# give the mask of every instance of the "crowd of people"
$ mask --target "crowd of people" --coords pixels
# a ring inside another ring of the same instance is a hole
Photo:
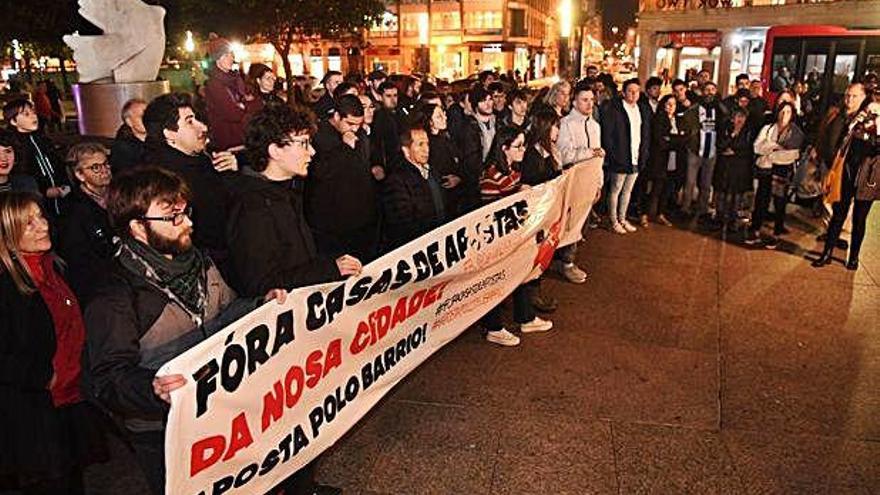
[[[199,98],[176,92],[149,101],[131,100],[120,110],[123,123],[111,147],[86,139],[61,153],[42,127],[35,101],[15,98],[2,108],[6,127],[0,134],[0,406],[5,422],[0,438],[0,482],[30,494],[84,493],[82,468],[108,458],[103,436],[111,423],[132,448],[153,492],[164,493],[164,422],[172,391],[187,383],[185,376],[154,376],[161,365],[263,303],[283,300],[292,288],[357,276],[365,263],[487,203],[550,180],[574,165],[601,167],[605,183],[590,222],[620,235],[691,219],[709,231],[743,232],[742,243],[774,248],[786,234],[786,209],[793,190],[805,181],[824,181],[834,205],[817,268],[830,263],[851,206],[854,202],[848,269],[856,270],[868,214],[876,194],[867,189],[877,160],[880,99],[875,76],[849,86],[842,102],[819,116],[820,103],[784,87],[772,102],[764,97],[762,82],[738,76],[736,92],[722,100],[707,70],[690,81],[675,80],[665,96],[661,78],[629,79],[618,88],[612,77],[591,67],[582,81],[560,81],[542,90],[528,90],[490,71],[482,72],[461,92],[416,76],[326,73],[320,99],[286,98],[271,67],[254,63],[245,78],[239,73],[228,41],[211,39],[212,72]],[[542,290],[540,278],[517,288],[512,297],[515,328],[506,328],[501,307],[489,308],[480,323],[488,342],[504,346],[520,345],[520,334],[551,331],[558,300]],[[570,284],[585,284],[589,275],[577,262],[577,244],[558,249],[552,269]],[[314,481],[314,462],[280,484],[285,493],[339,493]],[[796,173],[812,163],[811,174]]]

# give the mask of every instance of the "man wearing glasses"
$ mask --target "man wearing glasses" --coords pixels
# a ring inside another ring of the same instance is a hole
[[[378,217],[374,179],[369,162],[364,157],[363,148],[366,143],[359,143],[358,135],[365,118],[365,110],[358,97],[353,95],[343,95],[336,99],[334,112],[329,120],[320,123],[314,138],[315,156],[305,181],[305,215],[314,236],[318,253],[335,258],[344,254],[350,254],[362,260],[369,261],[376,257],[378,246]]]
[[[67,279],[84,308],[93,295],[96,285],[95,281],[108,273],[115,249],[113,233],[107,211],[107,196],[112,174],[108,163],[109,153],[106,147],[96,142],[82,142],[70,148],[67,158],[69,174],[77,183],[67,200],[67,211],[60,224],[58,239],[58,252],[67,264]]]
[[[85,312],[91,393],[101,404],[121,420],[152,492],[157,495],[164,494],[164,426],[171,392],[187,383],[183,375],[155,376],[157,370],[165,363],[266,301],[276,299],[283,302],[287,292],[273,288],[259,298],[238,299],[209,258],[193,244],[193,223],[190,218],[190,191],[181,176],[160,168],[139,168],[115,177],[107,196],[107,209],[120,238],[120,246],[108,278],[100,287]]]
[[[314,125],[309,115],[286,106],[264,107],[253,116],[246,129],[245,141],[254,173],[243,177],[229,214],[228,228],[234,287],[241,293],[249,296],[258,295],[273,287],[282,287],[288,289],[336,280],[360,272],[361,262],[347,253],[331,256],[319,254],[304,215],[304,203],[301,191],[293,185],[294,180],[303,178],[312,173],[312,158],[315,153],[310,136]],[[341,214],[330,213],[329,218],[341,219]]]

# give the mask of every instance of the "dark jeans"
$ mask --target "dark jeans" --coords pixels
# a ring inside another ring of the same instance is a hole
[[[737,219],[737,211],[741,195],[735,193],[716,191],[716,199],[717,205],[716,216],[716,220],[726,223],[734,221]]]
[[[131,433],[130,438],[132,447],[134,448],[136,459],[144,474],[148,485],[152,493],[156,495],[164,495],[165,489],[164,436],[164,431],[149,431],[151,432]]]
[[[769,205],[772,196],[774,207],[774,233],[778,235],[784,228],[785,212],[788,201],[787,196],[782,196],[772,195],[772,184],[773,178],[771,174],[767,173],[762,173],[757,176],[758,184],[750,229],[753,232],[757,232],[761,229],[763,222],[769,217]]]
[[[557,249],[554,253],[554,259],[558,260],[564,263],[572,263],[576,260],[577,250],[577,243],[572,243],[572,244]]]
[[[833,248],[838,240],[844,223],[849,212],[850,206],[854,202],[853,210],[852,233],[849,254],[849,259],[858,259],[866,228],[866,222],[873,203],[869,201],[854,200],[855,192],[855,183],[844,176],[840,200],[832,205],[833,214],[828,229],[825,250],[829,250]]]
[[[532,305],[530,295],[535,286],[530,283],[519,286],[513,293],[513,300],[514,312],[513,310],[514,321],[519,324],[530,322],[537,316]],[[500,304],[490,310],[481,320],[482,326],[488,331],[497,331],[503,329],[503,323],[501,319],[501,311]]]
[[[85,490],[83,480],[83,474],[81,470],[75,468],[68,476],[64,477],[50,479],[27,485],[21,488],[22,495],[56,495],[60,494],[69,495],[85,495]]]
[[[656,218],[660,215],[665,215],[671,197],[675,190],[675,184],[673,180],[667,177],[653,178],[652,187],[650,195],[650,204],[647,212],[652,219]]]

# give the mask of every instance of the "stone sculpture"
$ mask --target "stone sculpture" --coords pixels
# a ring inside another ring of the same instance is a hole
[[[64,42],[72,48],[81,84],[109,79],[117,83],[129,83],[155,81],[164,55],[165,45],[164,19],[165,11],[162,7],[145,4],[139,0],[79,0],[79,13],[105,33],[97,36],[82,36],[77,33],[63,37]]]

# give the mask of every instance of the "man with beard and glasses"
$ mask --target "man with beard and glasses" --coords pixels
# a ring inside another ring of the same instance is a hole
[[[170,405],[170,392],[184,385],[187,379],[181,375],[154,376],[162,365],[268,300],[287,298],[284,290],[272,289],[262,298],[238,299],[209,258],[193,244],[193,224],[190,218],[189,191],[181,176],[160,168],[139,168],[115,177],[108,194],[107,207],[114,226],[121,236],[121,244],[108,277],[86,309],[87,355],[90,366],[90,394],[122,423],[152,492],[158,495],[165,493],[164,442],[165,419]]]
[[[143,118],[147,133],[148,151],[144,163],[159,165],[183,177],[192,193],[191,204],[193,212],[192,221],[195,226],[193,241],[217,266],[227,276],[228,251],[225,228],[231,194],[240,180],[237,158],[230,151],[208,152],[208,127],[196,118],[189,95],[181,93],[173,93],[157,97],[146,108]]]

